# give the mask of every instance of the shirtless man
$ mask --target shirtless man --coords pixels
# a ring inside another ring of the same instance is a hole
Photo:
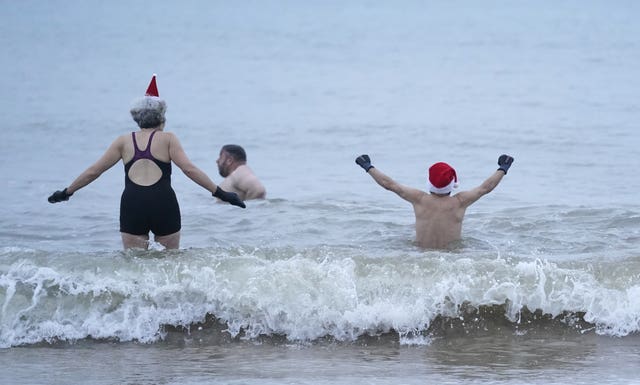
[[[424,248],[435,249],[447,248],[453,242],[461,238],[462,223],[466,209],[472,204],[495,188],[506,174],[514,159],[507,155],[501,155],[498,160],[499,169],[479,186],[469,191],[462,191],[452,196],[450,195],[454,187],[457,187],[457,178],[454,168],[443,162],[436,163],[429,168],[429,193],[400,184],[371,165],[371,161],[369,155],[360,155],[355,162],[362,167],[380,186],[395,193],[413,205],[416,221],[415,225],[417,245]]]
[[[237,193],[241,200],[262,199],[266,197],[266,189],[253,172],[246,164],[246,154],[244,150],[241,146],[230,144],[223,146],[220,152],[219,157],[216,161],[220,175],[225,178],[221,183],[220,187],[228,191]]]

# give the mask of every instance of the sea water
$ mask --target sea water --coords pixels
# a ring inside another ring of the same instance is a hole
[[[2,140],[0,254],[0,384],[208,384],[347,383],[351,384],[486,383],[639,383],[635,369],[640,361],[640,206],[637,195],[640,48],[639,5],[634,2],[368,1],[187,2],[1,1],[0,8]],[[178,136],[191,160],[219,183],[215,162],[221,145],[236,142],[247,149],[249,164],[267,187],[268,200],[247,202],[247,210],[218,203],[174,167],[172,181],[180,202],[183,220],[181,250],[167,251],[153,242],[149,251],[122,251],[118,225],[119,198],[124,182],[120,163],[64,203],[50,205],[45,197],[68,184],[99,157],[117,136],[136,129],[128,114],[129,103],[144,92],[152,73],[157,73],[160,95],[168,101],[167,128]],[[445,160],[457,169],[461,190],[475,187],[495,171],[499,154],[510,153],[516,161],[498,187],[467,210],[462,241],[449,251],[425,250],[415,247],[412,206],[377,185],[353,160],[367,152],[376,167],[401,183],[426,190],[428,165]]]

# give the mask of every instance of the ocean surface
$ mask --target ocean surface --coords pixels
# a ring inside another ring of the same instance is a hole
[[[0,384],[639,384],[640,346],[640,155],[640,3],[635,1],[233,1],[0,1],[0,113],[2,117],[0,218]],[[249,164],[267,188],[268,200],[247,202],[247,210],[218,203],[174,166],[173,181],[183,216],[181,249],[168,252],[156,243],[147,251],[122,249],[117,218],[124,171],[120,163],[64,203],[52,205],[45,200],[99,158],[116,136],[137,129],[128,112],[131,101],[144,93],[152,73],[157,73],[159,93],[168,103],[166,130],[176,133],[191,160],[219,183],[215,161],[222,144],[238,143],[247,149]],[[499,187],[468,209],[461,242],[448,251],[426,250],[415,247],[412,206],[377,185],[353,160],[367,152],[376,167],[403,184],[426,189],[428,166],[442,160],[456,168],[461,190],[476,187],[495,171],[499,154],[510,153],[516,160]]]

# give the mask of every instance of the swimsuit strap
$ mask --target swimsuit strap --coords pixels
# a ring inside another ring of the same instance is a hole
[[[146,148],[143,150],[139,150],[138,145],[136,139],[135,132],[132,132],[132,136],[133,140],[135,154],[133,159],[134,161],[140,159],[149,159],[153,160],[155,159],[152,155],[150,149],[152,140],[156,132],[155,129],[151,134],[148,141]]]

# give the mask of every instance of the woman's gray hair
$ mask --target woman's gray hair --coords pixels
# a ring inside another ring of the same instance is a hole
[[[130,111],[133,120],[137,123],[140,128],[151,128],[156,127],[165,122],[165,113],[167,108],[166,103],[164,100],[157,97],[149,96],[145,96],[145,97],[135,100],[132,104]]]

